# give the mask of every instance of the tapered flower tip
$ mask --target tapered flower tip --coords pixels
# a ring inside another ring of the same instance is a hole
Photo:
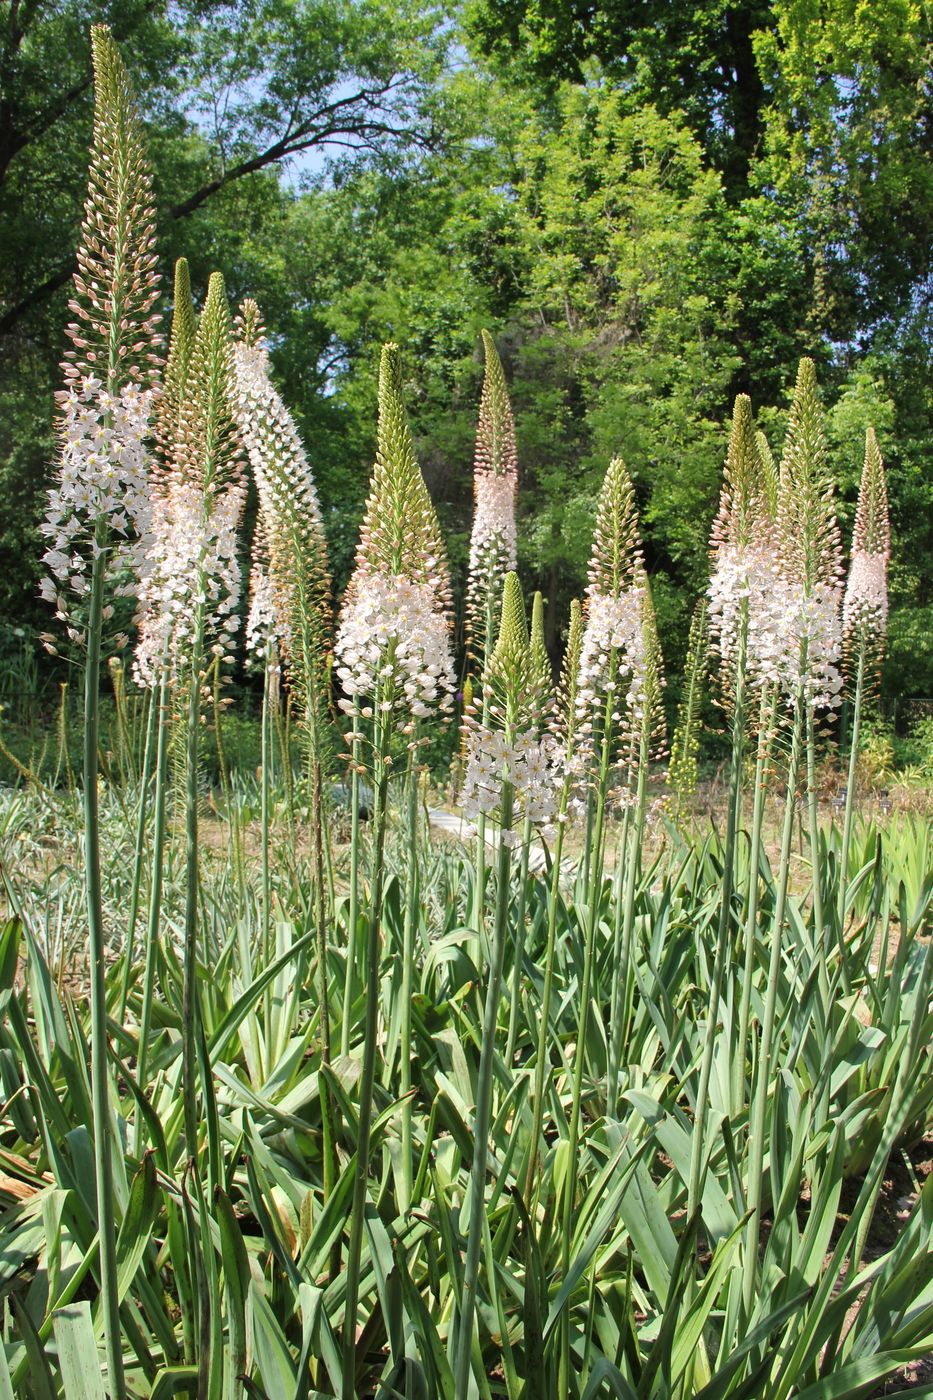
[[[212,316],[222,316],[229,317],[229,310],[226,296],[225,281],[222,273],[216,271],[210,275],[203,314],[205,318]]]
[[[712,528],[710,543],[714,553],[728,546],[742,547],[751,544],[769,516],[761,463],[750,398],[743,393],[736,397],[718,513]]]
[[[804,357],[800,362],[789,418],[782,471],[789,470],[791,487],[803,475],[813,475],[821,472],[825,450],[821,406],[815,366],[811,358]]]
[[[543,719],[552,703],[552,688],[553,680],[550,661],[546,644],[544,626],[544,606],[542,594],[536,590],[533,599],[529,649],[531,687],[533,694],[528,698],[535,717]]]
[[[559,739],[571,750],[574,743],[578,717],[576,704],[579,680],[580,662],[585,628],[582,604],[579,599],[572,599],[570,607],[567,640],[558,687],[556,710],[553,728]]]
[[[188,259],[178,258],[174,272],[174,301],[168,352],[163,379],[162,392],[156,406],[156,436],[160,451],[155,467],[156,475],[169,469],[175,447],[182,404],[185,397],[188,373],[197,332],[197,324],[192,297]]]
[[[764,497],[770,519],[774,520],[777,514],[779,490],[779,475],[778,468],[764,432],[759,429],[756,433],[756,441],[761,468]]]
[[[381,406],[384,398],[389,396],[401,398],[403,385],[400,348],[396,342],[387,342],[382,347],[380,360],[379,383],[379,398]]]
[[[258,303],[252,298],[245,298],[241,303],[235,321],[235,325],[238,337],[242,344],[249,348],[259,347],[265,333],[265,328]]]
[[[125,78],[125,69],[118,49],[114,41],[109,24],[94,24],[91,28],[91,52],[96,86],[99,90],[101,86],[109,77],[112,81],[118,74]]]
[[[583,612],[581,602],[578,598],[571,599],[569,615],[567,649],[568,653],[578,650],[582,642],[584,626],[583,619]]]
[[[524,658],[529,646],[529,638],[526,613],[518,574],[513,571],[506,575],[503,588],[500,627],[495,651],[503,657],[520,655]]]
[[[890,530],[886,482],[884,465],[874,428],[869,426],[867,430],[865,457],[859,492],[853,540],[853,552],[861,551],[887,558],[890,552]]]
[[[796,385],[797,393],[805,392],[813,394],[817,393],[817,378],[815,364],[811,357],[802,357],[799,363]]]
[[[471,678],[468,674],[464,682],[462,692],[462,709],[464,714],[469,712],[473,702],[473,686]]]
[[[501,361],[494,339],[488,330],[484,329],[481,331],[484,353],[484,392],[490,393],[498,400],[502,399],[508,408],[508,400],[504,373]]]
[[[196,321],[191,288],[190,273],[187,259],[182,257],[177,260],[174,272],[174,301],[170,340],[170,356],[174,355],[184,360],[188,356],[196,334]]]
[[[400,480],[416,471],[412,436],[404,403],[402,365],[399,347],[395,342],[389,342],[382,346],[379,376],[378,399],[377,458],[381,460],[391,479]]]
[[[190,272],[188,260],[184,257],[179,257],[176,261],[174,271],[174,301],[176,310],[192,303]]]
[[[544,611],[543,596],[540,591],[536,591],[533,597],[531,628],[530,636],[532,648],[536,646],[544,647]]]
[[[589,570],[589,593],[615,597],[631,584],[633,575],[641,561],[641,550],[633,485],[622,457],[615,457],[609,464],[597,504],[596,518]]]
[[[485,328],[482,332],[485,365],[480,407],[476,449],[477,469],[491,472],[496,476],[515,473],[517,468],[514,423],[505,376],[500,358],[491,334]]]

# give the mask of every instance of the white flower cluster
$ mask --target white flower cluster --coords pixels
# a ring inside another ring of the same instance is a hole
[[[95,538],[99,520],[106,523],[109,539],[108,571],[111,576],[129,570],[131,582],[124,581],[119,591],[126,596],[134,593],[140,552],[146,548],[150,525],[147,451],[145,445],[154,392],[134,384],[124,386],[119,395],[111,395],[97,377],[75,377],[61,397],[62,454],[56,484],[50,492],[46,517],[41,529],[49,544],[42,558],[49,572],[40,585],[43,598],[57,606],[59,617],[67,620],[66,591],[79,598],[87,592],[89,567],[97,548]],[[73,640],[78,634],[74,628],[68,628]]]
[[[872,553],[857,549],[853,554],[843,605],[843,634],[848,639],[864,632],[868,637],[879,639],[885,635],[888,614],[887,559],[885,553]]]
[[[496,567],[504,573],[515,569],[517,557],[517,537],[515,511],[517,481],[516,472],[477,471],[475,477],[475,512],[470,548],[469,565],[471,574],[478,579],[485,576],[491,567]]]
[[[756,636],[753,644],[750,633],[767,621],[774,591],[784,586],[779,574],[777,556],[766,548],[726,544],[717,550],[715,566],[708,587],[710,632],[724,668],[729,668],[736,663],[742,620],[743,605],[747,604],[749,640],[747,644],[749,652],[767,640]]]
[[[778,555],[763,544],[757,547],[726,545],[717,551],[716,565],[708,588],[710,628],[724,668],[736,664],[743,607],[747,605],[747,672],[752,684],[778,684],[789,698],[795,697],[802,680],[805,702],[814,709],[831,708],[838,704],[842,685],[840,666],[842,641],[837,591],[822,581],[815,584],[808,595],[802,583],[789,580],[782,572]]]
[[[199,615],[203,616],[205,636],[213,636],[212,654],[228,659],[238,625],[237,609],[240,595],[240,569],[237,553],[237,530],[242,508],[243,486],[236,482],[208,503],[200,485],[175,478],[153,501],[153,536],[146,575],[140,583],[140,597],[143,607],[134,671],[140,684],[152,686],[158,681],[163,658],[168,658],[173,676],[179,676],[188,662]]]
[[[563,770],[555,742],[551,736],[538,739],[533,732],[520,733],[510,745],[501,733],[480,726],[471,734],[461,801],[464,815],[470,821],[481,813],[489,815],[496,811],[501,800],[503,783],[509,780],[513,789],[515,802],[514,817],[540,825],[552,822],[556,814],[563,775]]]
[[[267,570],[260,561],[256,560],[251,568],[250,589],[250,604],[246,622],[245,645],[247,657],[260,667],[266,667],[271,645],[276,644],[281,652],[283,644],[287,644],[287,626],[276,598],[273,583]]]
[[[777,683],[790,700],[795,698],[801,686],[805,703],[813,709],[832,708],[839,704],[842,690],[841,661],[842,637],[837,590],[822,582],[815,584],[808,595],[802,583],[776,578],[769,593],[755,598],[749,619],[748,660],[752,680]]]
[[[642,625],[642,589],[633,585],[616,596],[593,591],[589,595],[580,658],[576,707],[582,736],[591,730],[595,708],[628,681],[625,704],[636,710],[643,686],[644,656]],[[610,679],[610,658],[614,652],[616,657],[616,680]],[[617,710],[612,719],[618,720],[620,716]]]
[[[405,718],[423,718],[436,709],[450,711],[455,687],[455,672],[446,617],[438,608],[436,595],[429,585],[406,578],[364,571],[355,577],[342,612],[335,645],[337,671],[347,698],[338,703],[348,714],[368,698],[372,703],[360,705],[362,717],[370,717],[376,701],[384,712],[396,710]]]
[[[285,517],[299,521],[305,528],[319,527],[321,522],[320,503],[305,452],[291,416],[269,378],[268,354],[263,345],[251,346],[239,343],[234,348],[234,365],[236,392],[236,417],[242,440],[255,474],[259,493],[272,520]]]

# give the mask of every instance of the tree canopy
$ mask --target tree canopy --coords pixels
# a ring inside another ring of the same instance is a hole
[[[482,367],[480,328],[489,327],[501,352],[515,407],[519,462],[519,565],[525,582],[546,595],[548,640],[556,655],[569,599],[582,585],[599,483],[611,456],[625,457],[636,487],[663,638],[677,667],[707,567],[706,549],[735,393],[750,392],[761,428],[778,449],[799,355],[816,359],[829,411],[830,452],[849,532],[867,424],[874,424],[889,470],[893,527],[891,644],[885,684],[892,693],[933,695],[933,405],[930,301],[933,237],[933,126],[930,89],[931,7],[916,0],[718,0],[713,5],[541,0],[255,0],[244,6],[209,0],[59,0],[45,7],[9,0],[0,8],[0,470],[7,508],[0,526],[0,609],[10,624],[45,624],[37,594],[37,523],[53,451],[51,421],[91,128],[89,23],[110,22],[137,87],[153,160],[163,266],[187,255],[198,297],[213,269],[223,272],[232,301],[254,294],[270,327],[274,378],[300,424],[320,486],[337,585],[350,568],[373,448],[379,344],[400,343],[419,458],[448,535],[455,580],[465,583],[471,506],[472,444]]]

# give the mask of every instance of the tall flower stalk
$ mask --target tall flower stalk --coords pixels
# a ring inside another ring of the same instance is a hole
[[[153,806],[153,831],[146,940],[137,1055],[137,1077],[140,1085],[145,1085],[160,933],[166,818],[166,796],[171,725],[171,681],[169,665],[169,638],[158,622],[161,600],[156,595],[156,580],[149,577],[156,559],[148,558],[142,589],[144,608],[134,669],[137,682],[150,688],[158,708]],[[152,485],[154,497],[161,498],[173,467],[180,436],[180,416],[197,328],[187,260],[179,259],[175,266],[173,315],[161,395],[156,404]],[[138,1117],[134,1129],[136,1151],[141,1147],[143,1122]],[[153,539],[150,555],[156,553]]]
[[[555,762],[558,766],[559,792],[556,808],[556,830],[550,880],[542,998],[532,1094],[532,1122],[525,1192],[526,1207],[530,1209],[542,1137],[546,1091],[550,1071],[549,1048],[551,1033],[550,1017],[553,988],[561,865],[571,792],[576,776],[576,754],[578,721],[577,696],[584,625],[580,601],[575,599],[571,603],[567,642],[553,722]]]
[[[814,942],[822,954],[819,964],[820,985],[824,1006],[828,998],[828,964],[832,925],[825,920],[821,876],[816,768],[816,713],[839,705],[841,694],[841,541],[835,513],[833,482],[829,475],[822,413],[813,361],[805,358],[800,364],[781,469],[778,527],[788,607],[785,616],[785,665],[799,676],[804,700],[808,823],[811,859]],[[841,968],[844,983],[849,983],[845,956]]]
[[[280,656],[304,743],[309,798],[312,897],[316,935],[316,974],[322,1062],[330,1064],[331,1052],[328,975],[327,892],[324,827],[324,777],[329,762],[331,722],[327,661],[332,633],[329,566],[321,510],[311,468],[293,420],[272,382],[259,307],[249,298],[242,303],[237,321],[239,336],[234,352],[235,387],[234,402],[238,427],[255,477],[260,503],[259,544],[262,555],[253,596],[263,611],[256,628],[268,640],[266,673],[269,677],[269,655]],[[324,1135],[325,1197],[329,1195],[336,1177],[336,1130],[329,1088],[322,1080],[321,1097]]]
[[[874,429],[869,427],[855,519],[851,562],[843,604],[843,637],[845,658],[849,672],[855,671],[855,687],[838,890],[838,919],[840,929],[844,928],[848,879],[848,865],[854,807],[861,719],[866,682],[878,679],[883,659],[888,615],[887,568],[890,551],[890,529],[885,471]]]
[[[354,725],[348,740],[369,753],[373,790],[371,883],[367,916],[365,975],[365,1015],[359,1095],[359,1121],[346,1275],[343,1345],[342,1396],[347,1400],[355,1396],[357,1317],[377,1058],[384,853],[389,778],[398,744],[411,745],[416,721],[437,711],[450,712],[454,688],[453,663],[450,646],[450,587],[437,518],[415,456],[403,398],[400,354],[395,343],[383,347],[379,379],[379,417],[376,460],[354,570],[340,616],[335,648],[337,674],[346,696],[340,703]]]
[[[757,566],[749,573],[747,661],[751,688],[757,695],[757,718],[753,720],[756,746],[752,801],[752,815],[743,930],[743,976],[740,1000],[738,1045],[744,1049],[748,1044],[752,986],[758,943],[758,914],[761,842],[773,747],[779,726],[780,688],[775,678],[773,624],[769,624],[770,598],[779,590],[780,552],[777,543],[777,516],[780,480],[779,473],[764,432],[757,430],[755,435],[760,471],[755,510],[758,521]],[[744,1057],[740,1083],[736,1082],[736,1112],[745,1104]],[[737,826],[741,826],[741,806],[737,815]]]
[[[551,667],[545,640],[543,598],[540,592],[536,592],[533,599],[529,646],[530,650],[529,691],[526,701],[526,711],[529,721],[529,732],[539,742],[551,716],[553,696]],[[526,932],[525,919],[530,854],[534,828],[532,817],[526,812],[522,826],[518,897],[515,910],[512,981],[506,1048],[506,1065],[513,1063],[518,1031]]]
[[[147,456],[144,447],[157,372],[156,318],[151,313],[161,289],[154,254],[155,229],[149,169],[131,84],[107,26],[94,26],[91,33],[95,106],[88,189],[70,308],[76,318],[66,329],[72,344],[64,362],[65,389],[59,396],[60,463],[43,530],[48,546],[43,559],[50,573],[41,587],[74,641],[85,646],[83,794],[91,1004],[91,1073],[101,1301],[110,1394],[118,1400],[125,1395],[117,1284],[116,1221],[107,1033],[105,939],[101,892],[98,794],[99,680],[104,631],[114,611],[107,591],[133,592],[140,545],[148,530]]]
[[[475,511],[470,545],[466,608],[467,651],[479,692],[482,723],[487,725],[489,720],[486,674],[491,655],[491,641],[499,614],[505,575],[517,567],[516,502],[518,478],[514,421],[502,364],[490,333],[482,330],[485,364],[476,437],[474,479]],[[479,930],[483,915],[486,874],[485,814],[480,810],[477,820],[473,923]]]
[[[614,929],[610,1045],[607,1079],[607,1105],[610,1112],[616,1112],[623,1049],[628,1032],[634,992],[633,943],[636,891],[640,871],[650,762],[663,744],[664,728],[662,659],[654,609],[647,576],[642,571],[635,575],[641,609],[639,666],[627,696],[620,736],[623,766],[625,812],[620,847],[620,881],[624,872],[621,923],[618,918]]]
[[[669,779],[677,795],[677,815],[681,817],[688,800],[696,791],[698,779],[698,761],[702,728],[702,707],[708,664],[708,602],[702,597],[695,606],[691,621],[683,683],[683,693],[678,709],[677,723],[672,741],[669,768]]]
[[[474,1321],[481,1249],[485,1231],[485,1194],[498,1014],[501,995],[510,895],[510,862],[517,795],[524,806],[526,818],[534,818],[542,787],[534,736],[529,730],[528,696],[534,683],[535,665],[530,646],[526,615],[517,573],[509,572],[504,581],[499,636],[486,673],[489,698],[487,725],[477,734],[467,772],[466,789],[482,801],[485,812],[497,818],[499,830],[495,910],[486,977],[480,1062],[477,1080],[469,1196],[469,1213],[462,1293],[455,1339],[454,1392],[465,1397],[469,1392]]]
[[[688,1215],[697,1208],[707,1143],[704,1139],[710,1079],[714,1055],[726,952],[730,933],[736,845],[746,733],[746,687],[753,594],[767,588],[773,571],[764,532],[768,518],[761,466],[750,399],[742,394],[736,399],[719,510],[711,535],[714,569],[709,589],[711,628],[720,660],[725,701],[731,712],[732,739],[721,896],[705,1041],[698,1084],[688,1187]]]
[[[198,839],[198,738],[203,703],[210,698],[208,679],[212,667],[229,659],[237,627],[240,584],[238,529],[244,502],[245,486],[236,427],[230,408],[233,361],[232,326],[221,274],[210,277],[206,300],[191,347],[178,404],[177,428],[170,462],[158,476],[153,496],[153,531],[148,574],[143,592],[145,606],[136,664],[141,671],[164,665],[185,720],[185,819],[186,841],[184,936],[182,1070],[185,1132],[188,1154],[196,1156],[198,1131],[196,1050],[199,1003],[197,991],[199,872]]]
[[[644,665],[645,582],[632,483],[622,459],[611,461],[598,501],[590,565],[576,699],[578,726],[577,760],[588,785],[587,839],[590,850],[584,909],[584,957],[579,998],[579,1019],[574,1052],[572,1097],[568,1131],[568,1171],[563,1200],[561,1255],[563,1275],[569,1272],[573,1218],[576,1208],[577,1150],[590,1009],[590,994],[603,872],[605,821],[611,767],[616,757],[624,708],[637,706]],[[569,1318],[565,1316],[561,1337],[559,1387],[563,1394],[569,1391],[570,1346]]]
[[[780,862],[770,936],[770,954],[758,1052],[750,1104],[746,1205],[749,1212],[743,1282],[743,1306],[747,1317],[753,1307],[759,1267],[758,1254],[762,1212],[767,1105],[771,1089],[771,1066],[798,779],[804,744],[807,750],[807,778],[813,884],[814,931],[822,1005],[828,1004],[827,950],[822,914],[814,773],[815,713],[838,703],[840,639],[838,598],[839,538],[833,507],[832,487],[825,474],[825,450],[814,365],[805,358],[800,365],[782,461],[777,512],[778,576],[767,594],[755,598],[749,636],[754,666],[791,707],[792,721]],[[829,1109],[825,1089],[817,1113],[823,1122]]]

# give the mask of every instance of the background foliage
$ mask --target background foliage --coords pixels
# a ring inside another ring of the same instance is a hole
[[[37,529],[53,447],[50,426],[72,254],[79,226],[91,119],[88,24],[109,20],[133,74],[150,129],[165,267],[185,253],[197,288],[219,267],[233,299],[255,294],[271,329],[278,382],[301,423],[320,482],[338,585],[346,579],[371,460],[378,344],[391,337],[402,342],[420,458],[449,535],[455,573],[463,583],[470,516],[472,437],[480,374],[479,327],[494,331],[511,384],[519,432],[522,577],[547,595],[548,642],[556,655],[568,598],[581,587],[597,487],[610,454],[622,452],[636,482],[665,647],[675,669],[682,659],[693,601],[704,585],[706,549],[734,393],[747,390],[776,449],[799,355],[816,358],[829,407],[833,463],[850,525],[867,422],[874,422],[889,466],[894,542],[891,637],[885,684],[890,695],[933,695],[933,408],[930,293],[933,222],[933,119],[930,94],[931,6],[912,0],[717,0],[715,4],[490,0],[434,5],[422,0],[253,0],[249,3],[61,0],[46,6],[0,3],[0,488],[0,614],[10,628],[48,625],[36,593]]]

